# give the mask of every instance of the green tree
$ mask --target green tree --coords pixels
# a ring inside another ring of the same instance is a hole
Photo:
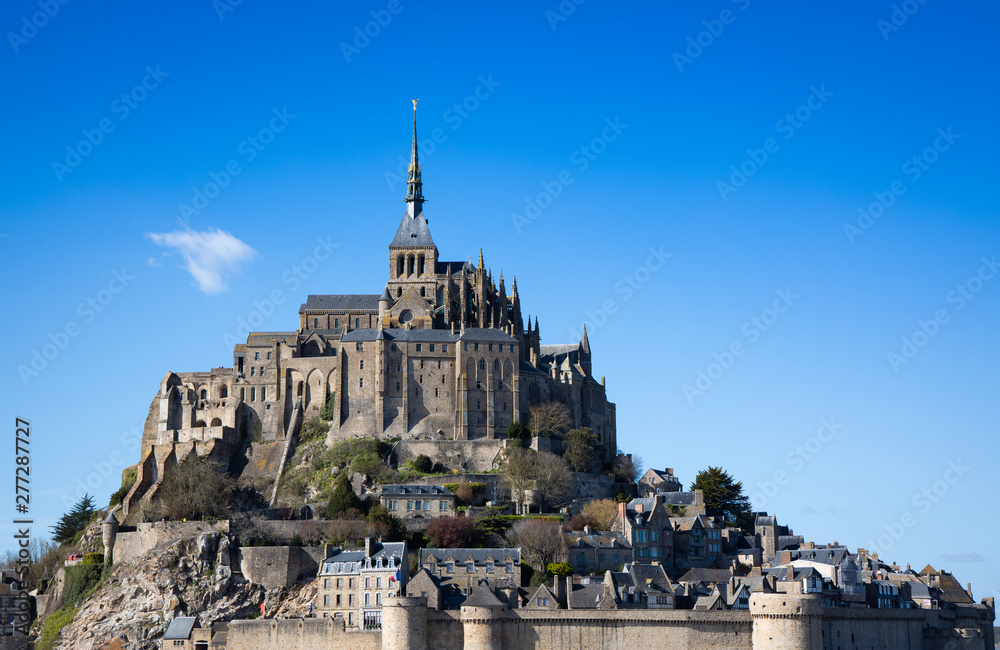
[[[407,531],[404,522],[399,518],[391,514],[385,507],[380,504],[375,504],[370,510],[367,519],[368,523],[372,525],[377,533],[377,535],[386,541],[396,542],[404,539]]]
[[[343,514],[350,509],[361,509],[361,504],[351,485],[346,471],[342,471],[339,475],[335,486],[333,492],[327,505],[327,519],[334,519]]]
[[[431,473],[433,469],[433,463],[429,457],[424,454],[420,454],[412,461],[412,465],[415,470],[422,473]]]
[[[732,476],[720,467],[709,466],[706,470],[700,471],[691,485],[691,490],[702,490],[707,513],[711,516],[724,516],[727,521],[743,524],[750,519],[750,501],[743,492],[742,483],[734,480]]]
[[[562,577],[573,575],[573,568],[567,562],[559,562],[557,563],[551,563],[546,566],[546,574]]]
[[[85,494],[83,498],[67,513],[62,516],[52,528],[52,539],[60,544],[73,542],[78,535],[84,531],[96,511],[93,499],[89,494]]]
[[[507,430],[507,437],[513,440],[519,440],[522,447],[530,446],[531,431],[520,422],[514,421],[509,424]]]
[[[564,457],[575,472],[590,472],[597,466],[598,460],[595,448],[598,441],[598,437],[589,426],[571,430],[565,434],[564,445]]]

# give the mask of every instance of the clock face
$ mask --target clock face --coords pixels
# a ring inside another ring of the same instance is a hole
[[[399,318],[400,323],[406,323],[410,322],[413,318],[413,313],[409,310],[405,310],[400,313]]]

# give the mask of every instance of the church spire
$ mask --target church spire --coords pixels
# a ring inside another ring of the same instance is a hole
[[[407,193],[405,201],[410,204],[412,214],[420,214],[423,202],[421,174],[418,157],[418,146],[416,124],[416,109],[418,100],[411,100],[413,103],[413,128],[411,158],[408,170]]]

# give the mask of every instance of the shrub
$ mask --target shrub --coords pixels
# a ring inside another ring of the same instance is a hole
[[[431,473],[433,469],[433,464],[430,458],[424,454],[419,454],[413,461],[412,465],[415,470],[422,473]]]
[[[87,565],[92,564],[104,564],[104,554],[95,552],[93,553],[89,553],[84,555],[79,564]]]
[[[64,603],[69,606],[75,607],[88,595],[92,588],[99,583],[103,569],[103,564],[79,564],[65,569]]]
[[[302,443],[306,443],[318,440],[324,440],[329,429],[329,425],[318,417],[314,416],[302,424],[298,440]]]
[[[325,403],[321,410],[319,417],[326,421],[330,421],[334,419],[335,405],[335,391],[327,392]]]
[[[457,548],[470,546],[475,536],[475,524],[469,517],[440,517],[433,520],[426,530],[426,534],[432,546],[440,548]]]
[[[573,568],[567,562],[559,562],[557,563],[551,563],[546,566],[546,574],[562,577],[573,575]]]
[[[67,605],[56,611],[46,618],[42,626],[36,648],[39,650],[52,650],[60,638],[61,629],[73,621],[78,608]]]
[[[164,514],[174,519],[187,519],[224,518],[228,516],[232,499],[236,490],[235,481],[223,469],[221,464],[204,457],[200,457],[192,452],[165,477],[160,492],[160,498]]]

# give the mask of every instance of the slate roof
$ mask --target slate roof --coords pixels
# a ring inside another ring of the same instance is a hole
[[[270,346],[276,341],[280,341],[290,345],[295,345],[297,340],[298,332],[253,332],[248,335],[246,346]]]
[[[570,609],[596,609],[598,605],[604,596],[604,585],[600,583],[595,584],[579,585],[575,585],[572,591],[567,595]]]
[[[308,295],[306,303],[301,305],[299,312],[321,310],[346,310],[377,311],[380,296],[376,294],[370,294],[350,295],[343,294],[339,295]]]
[[[175,617],[169,624],[163,636],[163,640],[185,640],[189,639],[193,628],[200,627],[197,617]]]
[[[506,606],[496,596],[487,583],[481,582],[479,585],[465,601],[462,605],[469,607],[502,608]]]
[[[609,532],[599,532],[588,534],[578,531],[568,531],[564,537],[569,548],[589,547],[594,548],[630,548],[625,542],[624,538],[620,534]]]
[[[488,328],[468,328],[458,336],[460,340],[478,341],[479,340],[493,342],[515,343],[516,340],[502,331]]]
[[[433,549],[420,549],[420,565],[422,566],[432,556],[439,563],[444,562],[449,556],[454,558],[456,562],[464,562],[471,557],[476,564],[485,564],[487,559],[491,558],[498,562],[504,561],[509,555],[516,566],[520,563],[520,548],[437,548]]]
[[[336,573],[335,567],[338,563],[342,564],[355,565],[345,567],[338,573],[351,573],[362,569],[367,556],[364,549],[342,550],[336,547],[330,555],[320,563],[319,575],[332,575]],[[371,560],[396,560],[396,566],[400,566],[402,562],[406,561],[405,554],[405,542],[374,543]]]
[[[624,570],[632,575],[637,586],[647,593],[652,591],[675,594],[675,587],[666,574],[663,565],[639,564],[634,563],[625,565]]]
[[[390,247],[436,247],[428,228],[428,223],[422,212],[412,216],[407,212],[403,217],[394,238],[390,244]]]
[[[493,343],[514,344],[516,340],[500,330],[485,328],[469,328],[464,332],[453,332],[447,329],[424,329],[418,328],[410,329],[393,328],[389,329],[354,329],[340,337],[342,342],[372,341],[376,340],[381,336],[388,340],[422,342],[435,342],[484,341]]]
[[[782,535],[777,537],[776,542],[777,550],[797,550],[794,548],[804,543],[804,537],[796,535]]]
[[[435,273],[442,274],[447,273],[449,265],[453,274],[463,269],[466,273],[471,273],[475,272],[476,268],[470,261],[436,261],[435,266]]]
[[[442,485],[387,485],[382,488],[382,496],[426,495],[433,496],[455,496],[452,492]]]
[[[798,549],[788,551],[790,560],[806,560],[836,566],[840,565],[849,554],[849,550],[845,547],[836,547],[824,549]]]
[[[732,571],[727,569],[691,568],[677,581],[683,583],[726,583],[733,575]]]
[[[684,506],[693,505],[695,502],[695,493],[692,491],[688,492],[682,491],[677,491],[675,492],[658,492],[656,497],[660,498],[661,502],[667,505]]]
[[[776,525],[775,518],[774,516],[758,515],[755,520],[755,526],[772,526]]]
[[[951,603],[973,604],[975,602],[969,595],[953,575],[942,571],[939,581],[939,587],[941,591],[943,601]]]

